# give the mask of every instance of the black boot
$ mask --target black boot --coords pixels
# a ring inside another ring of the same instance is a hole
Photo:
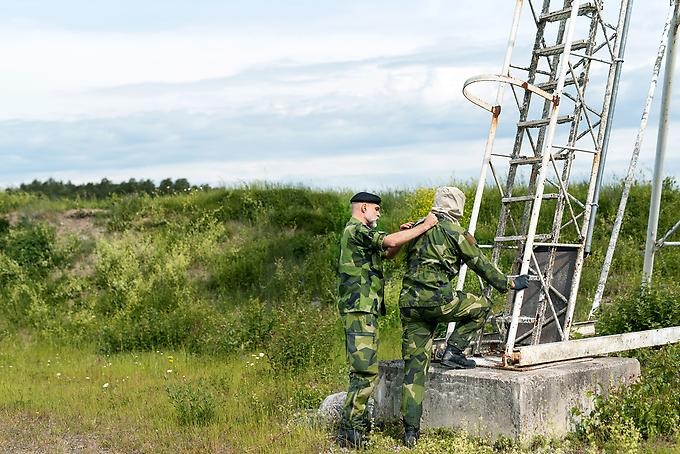
[[[356,449],[362,448],[364,445],[366,440],[363,434],[360,430],[356,429],[344,429],[340,429],[340,431],[337,440],[338,444],[343,448]]]
[[[447,345],[447,347],[442,358],[441,364],[448,368],[455,369],[468,369],[475,368],[476,364],[473,360],[467,359],[463,353],[460,349],[456,347],[451,345]]]
[[[404,428],[405,432],[404,439],[404,445],[411,448],[415,447],[418,441],[419,437],[419,428],[412,426],[408,424],[404,423]]]

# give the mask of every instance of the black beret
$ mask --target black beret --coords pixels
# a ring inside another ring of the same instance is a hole
[[[381,201],[380,197],[374,194],[366,192],[359,192],[352,197],[350,201],[352,203],[363,202],[367,203],[371,203],[380,205]]]

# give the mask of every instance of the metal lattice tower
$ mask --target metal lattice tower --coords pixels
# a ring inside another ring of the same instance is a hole
[[[501,75],[484,75],[471,78],[465,84],[465,97],[493,114],[482,169],[468,229],[474,233],[488,169],[500,193],[502,205],[493,246],[492,259],[495,263],[514,258],[513,274],[530,274],[530,288],[512,293],[504,314],[494,318],[500,340],[504,342],[503,364],[511,364],[515,346],[568,340],[579,286],[592,208],[594,204],[601,160],[606,148],[625,42],[631,4],[628,0],[621,0],[617,22],[613,24],[606,21],[602,1],[550,0],[516,0],[513,25]],[[518,119],[513,149],[503,152],[493,151],[502,102],[504,87],[510,85]],[[522,65],[512,64],[512,54],[519,27],[522,7],[528,4],[535,29],[535,40],[529,63]],[[499,82],[496,104],[492,105],[471,94],[470,85],[483,81]],[[570,187],[570,177],[575,166],[590,171],[588,186]],[[463,288],[466,272],[461,270],[457,288]]]

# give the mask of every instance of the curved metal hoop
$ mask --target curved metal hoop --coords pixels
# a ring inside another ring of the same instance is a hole
[[[468,100],[484,109],[497,115],[500,111],[500,106],[495,106],[470,93],[468,89],[469,86],[475,83],[484,82],[493,82],[506,83],[517,86],[536,94],[550,101],[555,101],[554,96],[551,94],[525,81],[509,76],[490,74],[481,74],[483,75],[473,76],[465,81],[463,87],[463,94]]]

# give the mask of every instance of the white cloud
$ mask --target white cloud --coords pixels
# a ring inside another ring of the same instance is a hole
[[[475,177],[479,171],[478,157],[487,134],[488,115],[463,99],[461,91],[464,80],[473,75],[498,71],[501,65],[514,2],[496,0],[479,3],[476,9],[438,0],[419,3],[383,1],[283,7],[280,11],[264,10],[256,3],[232,7],[214,3],[214,18],[209,18],[205,4],[201,16],[172,2],[164,9],[145,7],[149,18],[177,25],[158,27],[135,18],[135,29],[92,26],[85,15],[78,27],[63,26],[79,18],[15,20],[0,27],[3,57],[0,61],[0,153],[6,164],[2,181],[17,182],[50,176],[78,181],[106,176],[112,179],[186,177],[197,182],[266,179],[334,184],[371,178],[392,184],[450,178],[455,173]],[[665,5],[636,3],[615,127],[636,128],[666,10]],[[533,27],[524,27],[518,39],[517,57],[527,53],[533,41]],[[496,147],[509,148],[514,125],[505,118]],[[617,150],[632,147],[631,139],[613,139]],[[493,99],[494,85],[476,88]],[[297,10],[306,10],[310,16],[296,17]],[[368,173],[358,173],[354,168],[368,168]],[[126,5],[106,7],[114,12]],[[531,19],[527,6],[523,18]]]

